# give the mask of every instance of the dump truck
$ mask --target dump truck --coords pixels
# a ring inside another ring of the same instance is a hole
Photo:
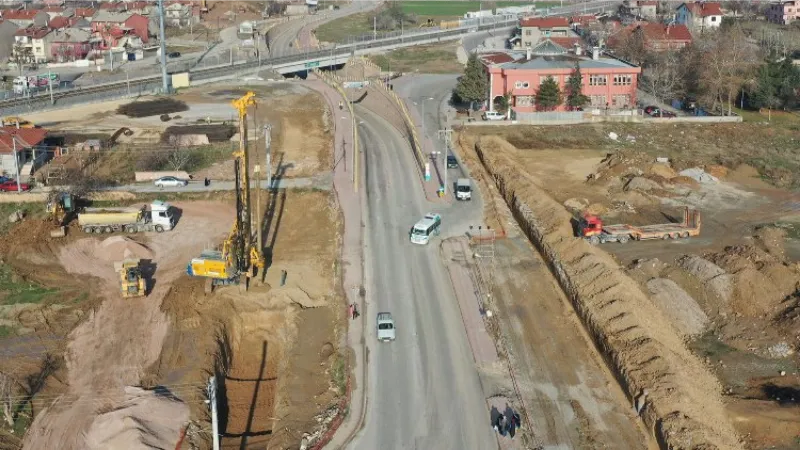
[[[123,208],[87,208],[78,214],[78,223],[84,233],[109,233],[122,231],[129,233],[152,231],[161,232],[171,230],[174,226],[174,217],[171,210],[172,206],[165,202],[156,200],[151,205],[138,208],[133,207]]]
[[[125,259],[125,260],[114,263],[114,268],[120,277],[120,282],[121,294],[123,298],[146,296],[146,282],[142,273],[140,263],[140,259]]]
[[[690,210],[687,206],[683,212],[683,221],[679,223],[671,223],[637,226],[626,224],[604,225],[600,217],[592,214],[586,214],[578,222],[578,235],[595,245],[610,242],[626,243],[631,240],[639,241],[644,240],[660,239],[664,240],[689,238],[700,234],[701,224],[701,216],[698,210]]]

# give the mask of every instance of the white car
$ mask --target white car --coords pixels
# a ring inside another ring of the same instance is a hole
[[[506,114],[500,113],[496,111],[485,111],[483,114],[483,120],[494,121],[499,120],[503,120],[506,118]]]
[[[183,187],[188,185],[188,181],[180,179],[175,177],[170,176],[167,176],[156,179],[154,183],[156,187],[162,188],[167,187]]]

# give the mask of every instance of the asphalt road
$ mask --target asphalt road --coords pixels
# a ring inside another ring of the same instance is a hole
[[[366,421],[351,447],[358,449],[493,449],[497,444],[489,422],[489,415],[452,286],[439,252],[441,237],[435,237],[427,247],[409,243],[408,230],[426,212],[433,210],[443,214],[443,235],[464,233],[466,217],[476,212],[480,216],[480,200],[438,208],[428,203],[424,196],[407,142],[389,125],[370,111],[358,108],[360,120],[359,131],[366,162],[364,166],[367,206],[365,253],[367,307],[361,318],[367,321],[365,337],[369,352]],[[375,315],[384,311],[391,312],[397,323],[397,341],[390,343],[377,343],[375,333]]]

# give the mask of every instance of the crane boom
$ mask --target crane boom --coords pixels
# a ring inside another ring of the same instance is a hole
[[[261,250],[254,241],[252,227],[249,164],[249,154],[247,144],[247,111],[249,107],[256,105],[254,92],[247,92],[244,96],[231,102],[237,110],[239,117],[239,148],[233,154],[235,162],[234,166],[236,198],[236,217],[230,233],[223,243],[221,251],[207,251],[191,261],[187,271],[190,275],[207,277],[211,280],[211,284],[225,284],[238,283],[241,275],[246,273],[249,278],[253,276],[256,268],[263,269],[265,262]]]

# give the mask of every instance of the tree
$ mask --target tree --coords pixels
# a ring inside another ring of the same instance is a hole
[[[755,108],[768,108],[772,109],[781,108],[792,108],[798,104],[797,90],[800,89],[800,69],[793,65],[790,60],[783,58],[779,60],[774,55],[758,68],[752,83],[750,83],[750,90],[748,98],[748,106]]]
[[[643,84],[649,91],[653,95],[661,102],[666,102],[684,92],[683,75],[681,69],[681,64],[676,53],[672,52],[665,52],[654,57],[652,62],[643,70],[642,78]]]
[[[31,64],[33,60],[32,48],[26,46],[21,43],[16,43],[13,48],[12,57],[9,59],[17,65],[21,75],[23,71],[23,66],[27,64]]]
[[[579,63],[576,62],[575,66],[566,83],[566,90],[567,94],[566,103],[570,109],[577,109],[582,107],[589,102],[589,98],[582,93],[583,81]]]
[[[167,165],[174,171],[178,171],[183,170],[192,159],[194,155],[192,151],[184,146],[182,140],[183,136],[180,135],[169,136],[173,147],[166,158]]]
[[[639,27],[633,29],[630,33],[621,38],[619,42],[615,46],[615,51],[621,58],[638,65],[642,65],[646,60],[648,56],[648,52],[645,43],[643,33]],[[625,31],[620,33],[626,33]]]
[[[459,79],[454,91],[454,93],[461,101],[468,102],[482,102],[487,99],[488,85],[488,80],[483,65],[474,52],[469,57],[464,73]]]
[[[547,111],[548,110],[552,110],[562,103],[562,94],[558,85],[554,78],[552,76],[548,76],[541,84],[536,94],[536,104],[538,109]]]

